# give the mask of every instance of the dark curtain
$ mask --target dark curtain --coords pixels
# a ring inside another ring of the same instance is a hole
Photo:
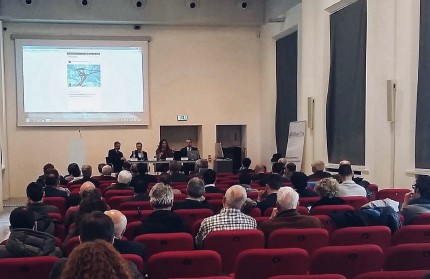
[[[276,112],[275,128],[277,152],[285,156],[288,138],[289,123],[297,120],[297,50],[298,32],[295,32],[276,41],[276,67],[277,89]]]
[[[429,108],[430,98],[430,1],[426,0],[421,0],[420,25],[419,65],[418,74],[417,103],[416,113],[415,146],[415,167],[429,169],[430,167],[430,112]]]
[[[330,17],[330,35],[331,59],[329,85],[327,98],[326,113],[327,145],[329,163],[337,163],[342,160],[349,160],[356,165],[365,165],[365,116],[366,94],[366,44],[367,10],[366,0],[358,0],[358,1],[334,13]]]

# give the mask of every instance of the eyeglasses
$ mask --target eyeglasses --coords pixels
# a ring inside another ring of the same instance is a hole
[[[416,183],[415,185],[414,183],[412,186],[412,190],[413,188],[415,190],[417,187]]]

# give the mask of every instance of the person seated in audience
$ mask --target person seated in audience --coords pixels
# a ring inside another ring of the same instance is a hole
[[[302,172],[295,172],[291,177],[291,181],[293,185],[300,197],[315,197],[320,196],[315,191],[306,189],[308,180],[307,175]]]
[[[248,192],[259,191],[255,189],[252,189],[250,184],[251,184],[252,179],[251,178],[251,174],[248,172],[244,172],[239,175],[239,184],[243,187],[244,187],[247,192]]]
[[[272,164],[272,169],[271,173],[272,175],[276,175],[280,178],[281,182],[281,184],[286,182],[290,182],[290,179],[286,177],[284,177],[285,165],[282,163],[277,163],[279,162]],[[263,187],[267,184],[265,180],[260,180],[260,186],[264,186]],[[268,179],[269,175],[265,178]]]
[[[136,201],[149,201],[150,199],[149,195],[147,194],[148,184],[144,183],[139,183],[134,186],[134,195],[135,196],[124,199],[123,202]]]
[[[322,178],[316,185],[314,189],[319,195],[322,198],[311,206],[314,207],[324,205],[343,205],[347,203],[344,200],[339,197],[339,183],[333,178]]]
[[[156,156],[157,160],[164,160],[167,158],[172,158],[173,156],[173,150],[170,148],[166,139],[161,139],[155,153],[156,153]],[[163,165],[162,163],[161,165]]]
[[[6,245],[0,245],[0,258],[15,258],[41,256],[52,256],[61,257],[61,252],[55,245],[55,240],[53,236],[47,233],[41,232],[34,230],[36,220],[34,212],[30,208],[23,206],[14,209],[9,216],[10,226],[10,235]]]
[[[47,205],[43,203],[43,195],[44,191],[43,189],[43,185],[40,184],[35,182],[31,182],[27,187],[26,189],[27,199],[27,207],[31,210],[36,214],[56,213],[60,213],[57,207],[52,205]]]
[[[194,177],[199,177],[201,178],[205,172],[205,171],[209,169],[208,162],[208,160],[204,159],[199,159],[195,162],[195,166],[193,174]]]
[[[418,175],[415,183],[413,186],[413,191],[405,195],[404,200],[401,211],[404,217],[405,221],[405,225],[411,224],[416,216],[426,213],[430,213],[430,177],[426,175]]]
[[[353,172],[351,166],[347,164],[343,164],[339,166],[339,168],[338,173],[342,182],[339,187],[339,195],[340,197],[351,196],[361,196],[366,197],[367,195],[366,189],[360,185],[357,184],[352,180],[353,176]]]
[[[286,158],[282,157],[280,158],[279,158],[277,162],[280,163],[284,164],[284,168],[285,166],[288,162]]]
[[[124,154],[120,151],[121,145],[122,144],[118,141],[114,142],[114,148],[109,150],[108,152],[107,161],[108,164],[112,164],[115,173],[117,173],[121,171],[123,165],[126,160],[126,158],[122,155]]]
[[[208,193],[223,193],[225,192],[215,186],[216,177],[216,173],[215,171],[211,169],[207,169],[203,174],[203,180],[205,184],[205,192]]]
[[[81,171],[77,163],[72,163],[68,165],[68,175],[65,176],[65,180],[68,182],[77,180],[82,178],[81,173]]]
[[[268,177],[265,181],[265,190],[263,190],[259,191],[258,197],[256,205],[261,211],[263,215],[265,211],[265,210],[271,207],[275,207],[276,206],[277,194],[278,191],[282,185],[282,182],[281,177],[277,174],[272,174],[268,176]]]
[[[103,163],[99,163],[97,167],[99,174],[100,175],[102,175],[102,171],[103,167],[107,164]]]
[[[257,164],[254,169],[255,175],[252,176],[252,181],[258,181],[263,180],[269,175],[265,173],[266,169],[264,165],[260,164]]]
[[[317,161],[316,161],[312,164],[311,165],[313,174],[309,175],[308,177],[308,181],[313,181],[320,180],[324,178],[328,178],[331,177],[331,174],[327,172],[324,171],[325,167],[325,165],[323,161],[319,160]]]
[[[285,166],[285,172],[283,177],[289,180],[283,180],[286,181],[290,181],[289,179],[293,176],[292,175],[296,172],[296,165],[293,163],[287,163]]]
[[[259,229],[264,233],[267,239],[272,232],[278,229],[287,228],[322,228],[322,225],[319,219],[313,216],[305,215],[301,215],[297,212],[297,208],[299,200],[299,196],[297,192],[290,187],[283,187],[279,189],[277,196],[276,206],[273,210],[269,220],[264,221],[259,225]]]
[[[251,161],[251,159],[249,158],[245,158],[242,160],[242,164],[240,170],[239,168],[239,173],[254,173],[254,170],[250,169]]]
[[[131,167],[132,167],[131,163],[127,162],[124,162],[122,168],[122,170],[129,171],[131,174]]]
[[[65,223],[66,231],[67,231],[70,224],[74,223],[76,213],[79,208],[79,205],[83,198],[90,195],[101,199],[101,197],[99,193],[95,188],[94,184],[92,182],[88,181],[84,183],[80,186],[79,192],[79,196],[74,198],[78,205],[70,206],[67,210],[65,216]],[[92,193],[92,191],[98,192],[96,193]]]
[[[113,169],[112,168],[110,165],[104,165],[102,169],[102,174],[96,179],[100,182],[110,182],[114,183],[117,182],[116,178],[112,176]]]
[[[205,191],[204,182],[200,179],[196,177],[191,179],[188,183],[187,188],[187,197],[185,201],[175,202],[173,207],[172,210],[183,209],[192,209],[207,208],[212,209],[207,203],[204,197]]]
[[[47,197],[63,197],[67,200],[68,197],[70,192],[69,190],[65,188],[59,187],[59,175],[57,170],[53,169],[49,169],[45,178],[44,184],[45,184],[44,192],[44,196]]]
[[[86,242],[81,244],[73,250],[64,266],[64,269],[61,274],[61,279],[92,278],[104,278],[127,279],[133,278],[127,262],[110,244],[103,240],[94,240],[96,241]]]
[[[175,160],[171,161],[169,163],[170,178],[172,182],[187,182],[189,181],[189,177],[186,175],[180,172],[182,168],[182,164],[179,162]]]
[[[164,233],[185,232],[190,233],[190,229],[184,222],[180,216],[175,213],[171,211],[173,205],[174,197],[171,187],[162,183],[156,183],[152,188],[149,194],[150,196],[150,202],[154,212],[149,215],[146,220],[142,220],[142,224],[136,228],[135,237],[142,234],[157,233]]]
[[[107,189],[106,187],[105,193],[110,190],[133,190],[133,187],[130,187],[129,185],[132,179],[132,175],[129,171],[123,170],[118,175],[117,181],[119,182],[114,185],[110,186]]]
[[[102,212],[96,211],[91,213],[85,214],[82,216],[82,220],[79,225],[79,239],[82,244],[89,243],[93,243],[99,240],[103,241],[112,247],[114,240],[114,225],[112,219]],[[85,255],[86,261],[85,266],[97,264],[99,258],[91,256],[86,253],[81,252],[81,245],[79,245],[74,249],[69,258],[60,258],[55,264],[52,270],[49,279],[55,279],[64,278],[62,275],[63,269],[66,273],[65,267],[70,265],[69,261],[75,258],[76,254]],[[132,273],[132,278],[136,278],[143,279],[143,277],[137,269],[134,263],[127,261],[128,266]],[[112,248],[107,255],[109,257],[114,257],[117,255]],[[89,278],[111,278],[97,275],[87,277]],[[82,267],[74,265],[73,268],[78,269]],[[106,268],[110,272],[112,272],[112,267]],[[73,278],[88,278],[86,277],[70,277]],[[77,264],[74,261],[73,264]],[[102,272],[100,269],[98,272]]]
[[[162,173],[159,177],[159,182],[169,186],[174,194],[182,194],[180,190],[178,189],[176,189],[171,186],[172,184],[171,178],[170,174],[166,173]]]
[[[139,160],[148,161],[148,157],[147,152],[142,150],[142,144],[141,142],[137,142],[136,145],[136,150],[132,151],[130,158],[136,159]]]
[[[247,196],[245,189],[239,185],[234,185],[227,190],[223,199],[223,208],[220,213],[204,219],[201,224],[199,231],[195,239],[197,247],[202,247],[204,240],[209,233],[214,231],[229,230],[237,230],[256,229],[257,224],[255,219],[241,212],[241,210],[245,203]]]
[[[360,185],[365,188],[368,193],[369,191],[368,195],[371,195],[370,190],[368,190],[368,186],[371,184],[363,178],[361,177],[355,176],[353,172],[353,176],[352,179],[355,183]],[[350,161],[346,160],[342,160],[339,164],[339,165],[343,165],[344,164],[352,166]]]
[[[148,164],[144,163],[141,163],[137,165],[137,167],[138,175],[137,175],[131,179],[133,180],[130,182],[130,186],[135,188],[137,185],[142,184],[141,188],[143,187],[148,188],[149,183],[157,183],[158,181],[156,177],[156,176],[148,174]]]
[[[43,175],[39,176],[36,182],[43,185],[47,174],[48,174],[49,170],[54,169],[55,169],[54,165],[50,163],[47,163],[43,168]],[[63,176],[59,175],[59,184],[64,185],[68,184],[67,183],[66,179]]]
[[[132,174],[132,178],[133,178],[138,175],[138,165],[137,163],[133,163],[132,162],[130,171]]]
[[[110,210],[103,213],[108,216],[112,219],[114,226],[114,240],[113,245],[117,251],[121,254],[134,254],[140,256],[143,260],[146,253],[144,244],[138,242],[134,242],[126,240],[121,240],[126,228],[127,224],[127,220],[126,216],[121,213],[120,211],[116,210]]]
[[[70,184],[74,185],[78,184],[82,184],[88,181],[92,182],[96,187],[99,187],[99,183],[100,184],[98,180],[92,178],[92,169],[91,165],[82,165],[82,169],[81,167],[82,173],[82,178],[77,180],[75,180]]]

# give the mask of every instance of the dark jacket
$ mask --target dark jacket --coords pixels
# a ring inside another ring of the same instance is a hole
[[[149,201],[150,199],[150,197],[145,193],[138,193],[140,194],[135,194],[133,197],[127,198],[124,199],[123,202],[140,201]]]
[[[318,197],[319,195],[318,193],[312,190],[304,189],[300,190],[296,189],[296,190],[299,195],[299,197]]]
[[[208,205],[206,200],[202,202],[194,200],[188,199],[184,200],[186,201],[175,202],[172,209],[174,212],[174,210],[185,209],[200,209],[205,208],[213,210],[213,208],[209,205]]]
[[[117,151],[114,149],[112,149],[108,151],[107,162],[108,164],[112,164],[114,168],[114,172],[118,173],[119,172],[123,169],[122,168],[124,161],[120,159],[124,157],[122,152],[121,151]]]
[[[187,182],[191,179],[186,175],[181,173],[175,172],[176,173],[171,173],[170,178],[172,182]]]
[[[129,186],[129,185],[124,184],[120,183],[118,183],[112,186],[108,186],[110,187],[106,188],[105,193],[110,190],[134,190],[134,188]]]
[[[46,185],[44,189],[45,197],[64,197],[66,200],[68,197],[68,193],[65,191],[59,189],[55,187],[47,186]]]
[[[277,193],[273,193],[269,195],[265,198],[265,199],[257,203],[257,207],[260,209],[262,214],[264,214],[265,210],[271,207],[276,207],[277,197]]]
[[[265,173],[257,173],[259,174],[254,174],[256,175],[252,176],[252,181],[258,181],[263,180],[269,175]]]
[[[327,172],[319,170],[308,176],[308,181],[311,180],[318,180],[318,179],[320,180],[324,178],[327,178],[331,177],[331,174]]]
[[[72,185],[82,184],[88,181],[92,182],[95,186],[95,187],[99,187],[100,183],[99,181],[95,179],[88,176],[84,176],[84,177],[78,180],[73,181],[71,184]]]
[[[60,213],[57,207],[52,205],[47,205],[42,202],[43,203],[30,203],[26,206],[30,209],[35,213],[37,214],[54,213]]]
[[[330,197],[322,197],[321,199],[312,205],[312,207],[320,206],[325,205],[345,205],[346,203],[344,200],[338,197],[328,198]]]
[[[205,193],[220,193],[224,194],[224,191],[220,189],[215,186],[205,186]]]
[[[141,151],[142,157],[139,157],[139,152],[137,150],[133,150],[135,151],[131,151],[133,152],[131,153],[130,158],[135,158],[139,160],[148,161],[148,157],[147,152],[143,151],[143,150]]]
[[[131,187],[135,187],[142,184],[148,187],[149,183],[156,183],[158,182],[157,178],[153,175],[145,174],[139,174],[132,178],[130,185]]]
[[[56,249],[54,237],[48,234],[43,232],[39,232],[31,229],[13,229],[7,242],[5,246],[0,246],[0,258],[32,257],[35,256],[54,256],[61,257],[61,252],[57,249]]]
[[[134,254],[139,256],[143,259],[144,259],[146,254],[145,245],[142,243],[135,242],[124,240],[114,239],[113,247],[121,254]]]
[[[166,233],[185,232],[190,233],[190,228],[185,224],[180,216],[173,212],[169,210],[157,210],[150,214],[147,219],[142,221],[142,225],[136,228],[134,237],[142,234],[157,233]]]

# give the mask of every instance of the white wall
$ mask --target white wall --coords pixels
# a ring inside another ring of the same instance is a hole
[[[410,187],[413,178],[406,175],[405,170],[414,169],[414,153],[415,111],[418,59],[419,1],[385,0],[368,1],[367,64],[366,148],[366,167],[370,172],[365,178],[383,188],[400,187]],[[314,131],[307,129],[303,167],[306,172],[310,172],[310,162],[321,159],[327,162],[325,113],[330,61],[329,22],[329,13],[325,10],[340,0],[303,0],[302,3],[287,12],[285,23],[267,23],[262,28],[262,108],[264,112],[272,108],[271,113],[262,114],[262,132],[270,132],[262,145],[262,158],[269,158],[275,147],[275,136],[273,127],[265,127],[266,123],[274,123],[274,108],[276,100],[276,77],[275,70],[276,64],[275,39],[288,34],[288,30],[297,26],[299,35],[298,120],[307,120],[307,96],[315,97],[315,120]],[[396,124],[392,125],[386,120],[387,108],[386,82],[389,78],[397,81],[398,89],[396,109]],[[270,144],[269,148],[265,148],[265,143]]]
[[[83,138],[85,162],[95,166],[104,160],[115,139],[121,141],[125,154],[129,154],[137,141],[143,142],[144,148],[150,156],[154,154],[158,143],[161,125],[202,125],[202,157],[213,156],[216,137],[216,125],[225,124],[247,125],[247,130],[250,135],[261,135],[260,126],[256,116],[260,115],[259,99],[260,95],[260,44],[258,36],[258,29],[234,27],[227,28],[211,27],[146,27],[137,32],[126,26],[51,24],[8,23],[4,35],[7,118],[8,160],[7,172],[9,176],[6,187],[10,187],[10,197],[25,197],[25,188],[27,184],[41,174],[42,166],[48,162],[53,163],[63,174],[69,162],[69,150],[73,144]],[[150,110],[151,126],[145,127],[79,128],[63,128],[25,128],[16,126],[16,92],[13,42],[10,38],[11,33],[90,35],[147,35],[152,37],[149,47],[149,68]],[[249,136],[247,141],[248,155],[252,158],[260,158],[260,137]],[[177,123],[176,114],[187,114],[190,120],[186,123]],[[189,106],[189,98],[194,100],[193,106]]]

